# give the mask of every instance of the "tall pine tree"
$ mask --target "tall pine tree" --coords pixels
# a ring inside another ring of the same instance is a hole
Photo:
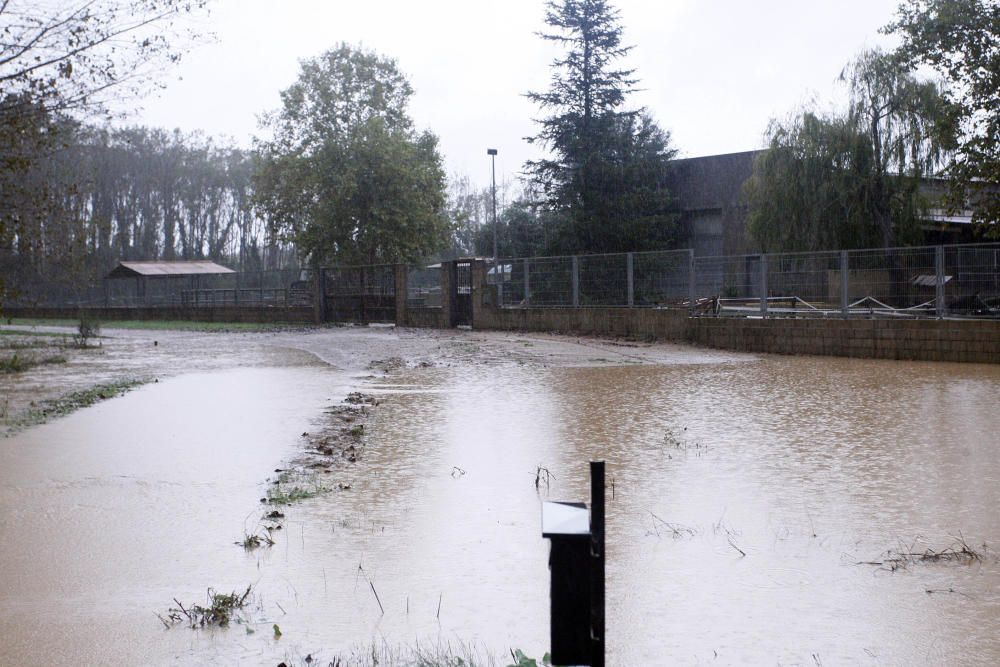
[[[527,171],[542,195],[546,216],[554,225],[549,251],[555,252],[615,252],[669,247],[677,238],[676,217],[670,211],[670,197],[666,185],[669,162],[676,152],[670,146],[670,134],[659,127],[643,109],[626,109],[626,100],[637,84],[633,69],[619,67],[618,63],[633,47],[623,46],[619,13],[605,0],[549,0],[545,18],[550,30],[539,35],[565,48],[565,54],[553,61],[550,88],[545,92],[530,92],[527,96],[549,115],[539,120],[540,131],[528,141],[542,145],[550,154],[547,158],[527,163]]]

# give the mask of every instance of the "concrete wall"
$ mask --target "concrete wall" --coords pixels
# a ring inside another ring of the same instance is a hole
[[[1000,321],[955,320],[739,318],[733,317],[689,317],[685,310],[609,307],[551,308],[495,308],[493,288],[485,284],[485,271],[481,266],[473,271],[474,327],[478,329],[541,331],[636,337],[676,341],[735,351],[911,360],[992,363],[1000,363]]]
[[[405,318],[401,321],[397,319],[397,326],[403,326],[425,328],[450,328],[448,324],[445,320],[445,314],[443,309],[439,307],[407,307],[405,311]]]
[[[130,320],[183,321],[258,323],[313,323],[315,314],[312,306],[292,307],[265,307],[221,306],[208,308],[158,307],[126,308],[3,308],[3,317],[28,318],[78,319],[83,314],[102,322]]]
[[[475,327],[487,329],[567,332],[670,340],[735,351],[911,360],[989,363],[1000,363],[1000,321],[835,319],[799,319],[783,318],[753,319],[726,317],[688,317],[685,311],[648,309],[608,308],[502,309],[485,308],[475,314]]]

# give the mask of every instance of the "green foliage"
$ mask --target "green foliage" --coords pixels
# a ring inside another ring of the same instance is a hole
[[[259,143],[255,177],[257,202],[266,213],[275,232],[297,244],[313,264],[335,261],[343,263],[382,263],[414,261],[448,245],[449,230],[445,214],[444,176],[434,134],[414,131],[406,106],[413,91],[394,61],[344,44],[304,63],[297,82],[282,93],[282,109],[269,116],[267,123],[274,133],[274,140]]]
[[[8,434],[64,416],[83,408],[88,407],[101,401],[120,396],[145,383],[143,379],[124,379],[116,381],[95,385],[89,388],[72,392],[63,396],[45,401],[23,414],[17,416],[7,424],[10,428]]]
[[[809,109],[785,122],[772,121],[768,131],[768,150],[759,156],[744,190],[749,208],[748,232],[765,252],[824,250],[882,245],[887,247],[919,240],[919,222],[928,205],[919,189],[922,179],[933,175],[952,144],[953,114],[935,84],[918,81],[893,59],[878,51],[863,52],[840,76],[850,93],[848,110],[824,116]]]
[[[507,666],[510,667],[538,667],[538,662],[536,659],[528,658],[519,648],[513,652],[514,663]],[[546,653],[542,659],[542,665],[551,665],[551,658],[549,653]]]
[[[631,47],[622,46],[618,12],[604,0],[562,0],[547,3],[546,22],[553,31],[541,36],[566,48],[565,56],[555,59],[549,91],[527,94],[548,116],[540,120],[540,132],[528,140],[549,150],[552,157],[527,163],[527,169],[550,215],[545,219],[548,252],[614,252],[668,247],[676,238],[676,217],[670,213],[670,196],[665,184],[669,162],[676,152],[669,145],[670,137],[643,110],[623,110],[627,95],[635,89],[634,70],[615,68],[616,61],[629,53]]]
[[[950,202],[955,209],[972,205],[974,221],[986,225],[991,236],[1000,237],[1000,4],[993,0],[903,0],[899,7],[896,21],[886,27],[886,31],[899,35],[904,40],[897,54],[911,65],[928,65],[947,80],[946,96],[953,104],[957,114],[958,148],[947,173],[954,179]]]

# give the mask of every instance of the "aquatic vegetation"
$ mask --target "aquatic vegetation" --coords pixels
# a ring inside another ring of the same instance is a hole
[[[234,592],[226,594],[218,593],[213,589],[209,588],[207,592],[207,605],[201,605],[196,603],[186,606],[174,597],[174,602],[177,606],[168,609],[165,617],[159,614],[156,615],[167,628],[183,623],[194,629],[213,626],[225,627],[229,625],[231,621],[238,620],[238,614],[250,603],[252,585],[248,585],[244,593]]]

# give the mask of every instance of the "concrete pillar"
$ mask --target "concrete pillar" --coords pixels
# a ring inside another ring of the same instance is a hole
[[[394,267],[395,326],[399,327],[403,327],[407,325],[408,272],[407,265],[397,263]]]

